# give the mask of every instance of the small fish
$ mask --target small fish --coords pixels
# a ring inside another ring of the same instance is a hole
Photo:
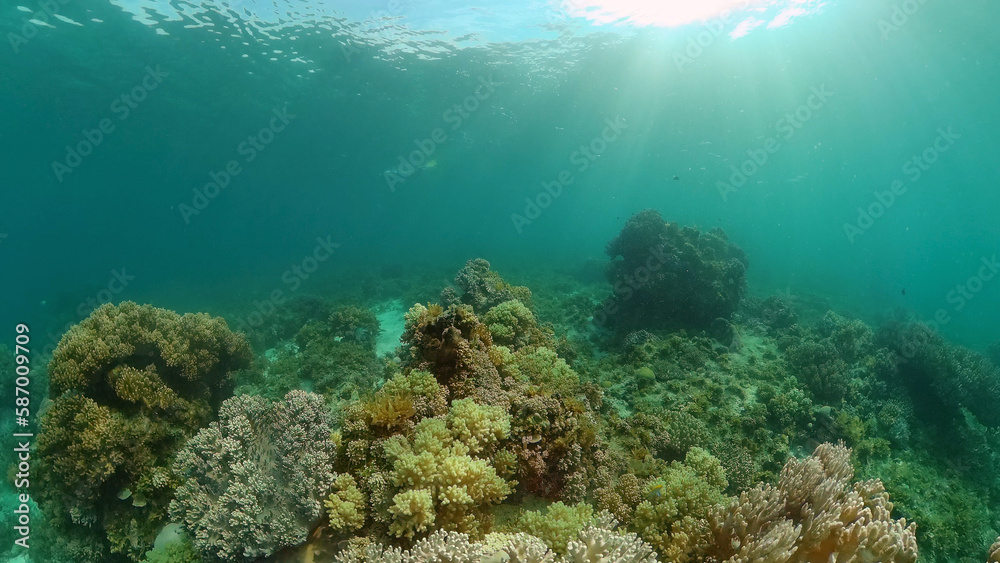
[[[901,293],[904,297],[906,295],[906,291],[904,287],[901,291]]]
[[[652,486],[649,490],[646,495],[647,499],[652,500],[660,497],[664,494],[665,488],[665,484],[662,482],[658,482]]]
[[[677,181],[679,180],[679,176],[675,175],[673,176],[673,180]]]

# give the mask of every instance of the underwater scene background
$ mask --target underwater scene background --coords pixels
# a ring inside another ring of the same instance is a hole
[[[599,562],[1000,561],[1000,350],[998,269],[1000,40],[994,28],[1000,5],[986,0],[718,0],[700,3],[631,0],[362,2],[354,1],[17,0],[0,6],[3,194],[0,219],[3,433],[0,559],[21,562]]]

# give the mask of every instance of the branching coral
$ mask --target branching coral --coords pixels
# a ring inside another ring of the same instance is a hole
[[[117,306],[108,304],[101,307],[63,336],[49,366],[53,402],[43,417],[38,441],[40,497],[50,523],[57,528],[83,523],[97,535],[99,521],[107,535],[109,549],[138,560],[149,547],[165,515],[175,481],[168,469],[174,452],[206,422],[231,389],[230,373],[249,365],[251,354],[245,338],[229,331],[224,320],[201,314],[181,314],[127,301]]]
[[[416,305],[406,314],[406,331],[403,337],[406,368],[431,372],[448,391],[450,399],[473,398],[479,403],[501,406],[511,414],[515,423],[510,430],[515,438],[506,450],[518,457],[521,480],[527,490],[552,500],[581,500],[585,493],[590,471],[599,465],[592,453],[598,441],[593,408],[599,405],[600,395],[597,391],[586,398],[578,375],[551,348],[532,344],[513,352],[507,347],[494,345],[490,332],[468,306],[441,307]]]
[[[498,441],[509,436],[510,417],[501,408],[477,405],[468,399],[454,402],[446,419],[434,418],[425,419],[418,424],[412,442],[398,439],[385,442],[386,453],[393,464],[392,482],[401,490],[393,498],[391,533],[400,537],[412,538],[430,531],[433,524],[438,529],[482,534],[489,526],[489,506],[503,500],[511,491],[510,484],[498,476],[488,460],[475,457],[486,452]]]
[[[329,397],[350,398],[357,395],[358,389],[369,386],[379,368],[374,347],[375,339],[378,333],[378,324],[372,312],[354,307],[336,310],[331,316],[332,322],[312,321],[303,326],[295,336],[298,349],[292,358],[290,368],[295,370],[293,380],[299,380],[296,386],[306,386]]]
[[[530,308],[531,304],[531,291],[525,286],[513,286],[504,281],[498,273],[490,269],[490,263],[482,258],[468,261],[455,277],[455,283],[462,292],[460,298],[462,303],[472,306],[474,310],[480,314],[506,301],[516,300]],[[454,296],[454,289],[447,293]]]
[[[196,547],[205,555],[225,561],[238,562],[271,554],[283,547],[301,543],[322,517],[322,501],[335,481],[331,469],[334,459],[334,447],[321,396],[293,390],[280,402],[274,403],[257,396],[239,396],[226,401],[220,410],[219,419],[193,437],[177,457],[174,469],[184,480],[170,506],[171,517],[182,522],[193,538]]]
[[[378,320],[374,313],[369,310],[354,306],[346,306],[335,309],[329,317],[329,326],[333,337],[338,341],[354,342],[369,348],[374,347],[380,329]]]
[[[346,550],[337,556],[336,563],[481,563],[505,561],[509,563],[656,563],[657,559],[652,549],[633,534],[623,534],[612,531],[613,523],[588,526],[579,532],[574,539],[568,542],[568,555],[557,557],[538,538],[522,533],[505,537],[501,535],[479,543],[472,542],[467,535],[455,532],[439,531],[418,542],[409,550],[390,548],[380,544],[371,544]]]
[[[722,505],[725,499],[723,492],[727,485],[725,474],[720,462],[705,450],[694,446],[689,450],[683,463],[675,462],[657,478],[649,480],[645,486],[644,498],[635,508],[629,527],[657,549],[667,560],[682,563],[690,560],[708,537],[708,516],[710,511]]]
[[[805,331],[801,338],[791,339],[792,343],[786,347],[785,354],[789,369],[801,382],[805,384],[818,400],[833,405],[838,405],[845,400],[855,401],[864,389],[868,395],[879,378],[885,378],[892,367],[880,360],[879,353],[874,343],[874,333],[861,321],[848,319],[828,311],[814,331]]]
[[[251,354],[245,339],[229,331],[224,320],[203,314],[188,314],[181,316],[171,311],[125,301],[118,306],[107,304],[95,310],[87,319],[71,328],[61,339],[50,364],[51,394],[56,397],[69,390],[81,391],[98,400],[120,397],[113,388],[114,383],[109,377],[116,367],[125,367],[144,372],[143,383],[157,389],[165,387],[184,396],[219,396],[226,387],[231,371],[249,364]]]
[[[970,350],[949,344],[925,324],[914,321],[908,322],[897,320],[883,326],[878,333],[878,341],[892,350],[897,356],[899,372],[902,382],[916,393],[928,396],[927,389],[933,392],[933,413],[928,411],[927,416],[954,417],[961,407],[967,408],[984,424],[991,426],[1000,426],[1000,410],[994,408],[1000,399],[1000,368],[985,357]]]
[[[339,430],[337,434],[341,451],[338,469],[357,471],[369,466],[388,469],[380,441],[397,434],[411,435],[417,422],[425,418],[446,414],[448,408],[445,388],[438,384],[434,376],[428,372],[415,370],[407,374],[397,374],[372,396],[348,406],[339,413]],[[364,483],[358,482],[364,490]]]
[[[792,459],[786,464],[777,487],[763,486],[744,493],[727,509],[713,512],[711,519],[712,540],[708,552],[708,561],[731,562],[753,561],[763,557],[776,563],[807,563],[816,561],[910,563],[917,560],[915,524],[907,524],[905,519],[895,520],[891,517],[892,504],[879,480],[850,484],[854,474],[850,459],[850,450],[841,445],[821,444],[811,457],[802,460]]]
[[[517,529],[538,538],[549,548],[558,554],[566,554],[568,544],[577,538],[583,529],[596,523],[593,507],[585,503],[580,503],[574,506],[568,506],[561,502],[556,502],[549,506],[544,512],[534,511],[528,511],[523,514],[517,524]]]
[[[788,348],[786,356],[791,371],[819,400],[830,404],[839,405],[841,401],[850,397],[850,382],[852,375],[847,365],[829,341],[804,340]]]
[[[566,560],[576,563],[656,563],[657,557],[651,546],[645,543],[634,534],[630,533],[623,534],[615,532],[605,527],[592,526],[580,532],[578,540],[572,541],[568,544],[569,555]]]
[[[324,502],[329,520],[330,528],[337,532],[348,532],[355,531],[363,527],[365,520],[367,500],[358,488],[355,479],[348,474],[340,474],[335,479],[333,485],[334,490]]]

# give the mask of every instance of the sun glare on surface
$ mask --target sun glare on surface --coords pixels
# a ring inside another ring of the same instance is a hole
[[[765,24],[771,28],[784,26],[796,17],[813,13],[824,4],[819,0],[562,0],[561,7],[570,16],[583,17],[597,24],[619,24],[637,26],[674,27],[720,19],[737,26],[736,34],[744,34],[751,29]]]

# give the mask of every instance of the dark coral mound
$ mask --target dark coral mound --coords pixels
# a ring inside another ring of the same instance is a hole
[[[745,271],[749,262],[741,249],[730,244],[724,232],[717,227],[706,233],[665,221],[656,210],[645,210],[631,217],[619,235],[608,244],[607,253],[613,259],[608,271],[608,279],[613,285],[613,293],[594,314],[595,323],[626,332],[639,329],[687,328],[708,329],[717,318],[729,318],[736,309],[745,290]]]
[[[60,553],[49,560],[71,556],[81,560],[115,561],[125,555],[137,560],[148,548],[164,520],[175,482],[169,467],[174,453],[212,417],[216,408],[231,393],[231,372],[249,366],[252,354],[244,337],[229,330],[224,320],[201,314],[181,314],[127,301],[117,306],[108,304],[99,308],[62,338],[49,366],[53,402],[43,414],[38,441],[38,498],[53,528],[59,531],[59,545],[46,542],[48,548]]]
[[[895,353],[899,366],[900,379],[906,384],[928,417],[944,419],[961,417],[961,409],[967,409],[983,424],[993,427],[1000,426],[1000,411],[995,407],[1000,398],[1000,369],[986,357],[966,348],[951,345],[927,325],[913,319],[902,319],[896,318],[882,326],[877,335],[878,342]]]

